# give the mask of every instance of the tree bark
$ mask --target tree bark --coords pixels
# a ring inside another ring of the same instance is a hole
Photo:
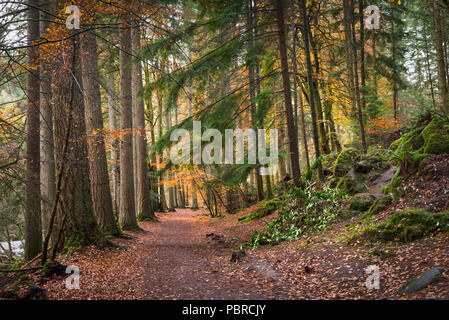
[[[120,37],[120,41],[121,45],[120,49],[120,129],[121,133],[120,148],[120,201],[119,220],[120,224],[123,229],[134,229],[138,227],[136,218],[135,207],[134,174],[133,170],[132,115],[131,74],[131,69],[129,65],[131,61],[131,41],[130,20],[128,15],[121,18]]]
[[[313,72],[312,68],[310,52],[309,39],[310,30],[307,14],[307,9],[306,5],[305,0],[302,0],[301,3],[302,10],[303,28],[303,33],[305,48],[305,53],[307,68],[307,77],[310,90],[309,97],[309,102],[311,110],[312,123],[313,131],[313,138],[315,150],[315,155],[316,159],[319,159],[321,155],[318,137],[319,136],[317,124],[317,118],[316,114],[314,92],[313,88],[314,84],[312,73]],[[318,176],[319,182],[324,180],[324,176],[322,168],[321,162],[319,162],[318,167]]]
[[[165,192],[165,187],[163,182],[164,176],[165,175],[161,172],[159,175],[159,195],[160,207],[163,212],[167,211],[168,210]],[[158,117],[159,119],[158,124],[159,138],[162,137],[163,133],[163,111],[162,113],[163,107],[162,96],[157,91],[158,111]],[[160,170],[162,168],[162,164],[164,160],[163,153],[163,151],[160,151],[158,155],[158,161]]]
[[[393,9],[392,15],[393,15],[391,23],[391,29],[392,27],[391,34],[391,53],[392,59],[395,63],[396,59],[396,45],[397,47],[395,32],[394,14],[394,10]],[[396,79],[393,78],[393,113],[395,122],[397,120],[398,110],[398,91]]]
[[[319,87],[319,82],[317,79],[313,79],[313,86],[316,110],[317,123],[319,134],[320,148],[321,154],[329,154],[330,152],[329,146],[328,135],[326,131],[323,116],[323,109],[321,103],[321,99]],[[313,33],[310,31],[310,42],[314,58],[315,74],[319,76],[321,72],[320,69],[320,63],[317,46],[315,41],[313,37]]]
[[[343,19],[345,39],[344,43],[345,45],[345,52],[347,68],[347,79],[349,91],[349,97],[351,105],[351,112],[354,118],[356,111],[356,96],[355,92],[354,69],[354,57],[352,47],[352,34],[351,27],[352,23],[351,18],[351,8],[348,2],[350,0],[343,0]]]
[[[72,35],[68,40],[61,42],[63,53],[62,57],[58,57],[57,65],[55,69],[54,82],[55,147],[56,171],[64,176],[60,193],[60,198],[54,230],[57,231],[52,236],[55,247],[60,246],[66,241],[79,245],[84,245],[97,242],[97,225],[93,210],[89,174],[88,155],[86,141],[86,126],[83,96],[83,89],[81,85],[82,72],[79,57],[79,36]],[[69,145],[66,149],[66,136],[68,136]],[[62,166],[66,170],[61,170]]]
[[[280,104],[276,104],[276,114],[279,119],[278,122],[279,133],[278,138],[278,142],[279,152],[284,152],[285,150],[285,126],[283,122],[282,121],[283,117],[281,117],[282,112]],[[280,181],[282,181],[286,176],[287,175],[286,162],[284,157],[279,157],[278,165],[279,171]]]
[[[137,214],[137,218],[142,221],[143,220],[154,219],[154,212],[151,203],[150,195],[151,197],[148,173],[147,156],[147,143],[145,127],[145,112],[144,101],[138,97],[139,92],[141,91],[143,86],[142,81],[142,71],[141,62],[139,61],[133,64],[133,76],[134,116],[134,122],[136,149],[136,156],[137,166],[136,170],[137,190],[137,200],[136,204]],[[141,36],[139,23],[137,21],[132,37],[133,52],[137,53],[141,46]]]
[[[350,0],[350,17],[352,32],[352,41],[353,57],[354,79],[356,94],[357,104],[358,118],[360,129],[361,139],[363,152],[365,153],[367,152],[367,148],[365,136],[365,133],[363,117],[361,101],[360,92],[359,77],[358,73],[357,50],[356,34],[355,30],[354,11],[354,0]]]
[[[294,124],[292,105],[291,92],[286,46],[286,42],[284,16],[284,10],[282,0],[275,0],[276,6],[277,21],[279,42],[279,48],[281,60],[282,75],[286,119],[287,121],[287,127],[290,149],[289,147],[293,182],[295,186],[299,186],[301,173],[299,168],[298,147],[297,131]]]
[[[36,256],[42,250],[42,229],[40,199],[40,135],[39,131],[40,113],[40,93],[39,62],[39,54],[35,42],[39,40],[40,34],[38,0],[28,0],[29,6],[27,16],[28,20],[27,29],[27,40],[28,44],[27,57],[29,68],[27,75],[27,120],[26,133],[27,131],[26,144],[27,148],[26,155],[26,166],[25,205],[25,259],[30,260]]]
[[[196,184],[194,179],[192,179],[191,189],[190,187],[190,189],[192,193],[191,195],[192,199],[192,203],[191,208],[193,210],[197,210],[199,209],[198,204],[197,192],[196,188]],[[190,83],[189,82],[188,91],[188,117],[191,118],[192,116],[192,88]],[[187,204],[188,206],[188,202],[187,200]]]
[[[439,77],[440,97],[441,108],[445,113],[449,113],[449,92],[447,78],[447,71],[445,67],[445,62],[443,46],[443,40],[441,26],[440,4],[439,0],[434,0],[434,10],[433,12],[435,28],[435,40],[437,55],[438,73]]]
[[[297,129],[299,129],[301,143],[302,143],[301,155],[302,157],[302,168],[304,171],[309,169],[310,165],[309,158],[308,154],[307,139],[305,128],[304,114],[303,103],[301,93],[298,97],[297,72],[296,44],[297,31],[296,33],[294,0],[291,2],[292,14],[291,18],[292,30],[292,55],[293,77],[293,91],[294,95],[293,97],[294,105],[295,125]],[[300,103],[300,126],[298,119],[298,98]]]
[[[101,99],[99,83],[97,44],[95,34],[91,30],[84,33],[81,42],[81,49],[82,81],[85,94],[84,95],[86,130],[88,150],[89,174],[91,186],[92,202],[94,211],[100,230],[105,233],[115,235],[120,233],[120,231],[114,217],[108,171],[105,146],[103,119],[101,107]]]
[[[108,90],[107,88],[108,102],[109,128],[110,134],[110,142],[111,146],[110,157],[112,163],[111,168],[112,191],[113,209],[117,215],[119,209],[119,178],[120,180],[119,171],[119,166],[118,157],[119,145],[118,141],[115,136],[117,128],[116,103],[116,95],[113,75],[109,75],[108,82]]]
[[[172,170],[171,170],[167,172],[167,177],[169,181],[170,185],[168,187],[168,208],[169,212],[174,212],[176,207],[175,198],[176,200],[175,187],[172,185],[174,178]],[[167,111],[165,116],[166,118],[166,131],[170,130],[171,126],[171,115],[170,111]]]
[[[40,171],[41,193],[42,226],[43,236],[47,233],[50,213],[51,213],[55,196],[55,157],[54,153],[53,120],[52,89],[52,71],[51,64],[44,59],[41,59],[41,79],[40,88],[41,92],[40,103],[41,110],[40,117],[40,128],[41,132],[40,149]],[[49,28],[52,17],[51,14],[54,10],[52,1],[42,5],[44,10],[40,12],[41,22],[40,21],[41,34],[41,38],[45,38],[47,28]]]
[[[362,110],[366,109],[366,81],[365,58],[365,39],[364,16],[364,0],[359,0],[359,13],[360,35],[360,54],[361,72],[360,70],[361,76],[361,94]],[[366,121],[364,118],[364,123],[366,123]]]
[[[255,99],[256,97],[256,90],[255,63],[258,62],[250,61],[248,63],[248,75],[250,95],[251,111],[251,117],[252,127],[257,130],[258,126],[257,120],[255,119],[257,108]],[[253,0],[248,0],[248,8],[247,25],[248,31],[251,35],[251,37],[255,37],[254,26],[256,23],[254,20],[254,9],[252,4]],[[258,201],[262,201],[264,198],[263,181],[258,169],[255,170],[256,188]],[[254,54],[254,40],[250,39],[248,48],[251,56]],[[256,143],[255,150],[258,150],[257,144],[257,140]]]
[[[300,133],[302,144],[302,157],[305,169],[309,170],[310,168],[310,164],[308,146],[306,131],[306,127],[304,111],[304,105],[303,96],[301,92],[301,90],[299,90],[299,96],[298,94],[300,108],[299,109],[300,115],[299,113],[301,126]]]
[[[426,67],[428,78],[430,85],[431,93],[433,108],[437,107],[436,106],[436,101],[435,97],[434,88],[431,70],[430,67],[430,61],[428,43],[426,27],[426,23],[427,22],[423,21],[423,37],[425,48],[424,46],[426,57]]]

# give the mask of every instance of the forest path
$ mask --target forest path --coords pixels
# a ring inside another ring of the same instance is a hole
[[[141,237],[143,247],[148,253],[144,259],[145,280],[144,291],[149,299],[254,299],[289,298],[280,282],[274,284],[273,280],[267,287],[267,279],[246,274],[241,263],[234,264],[229,261],[232,253],[236,250],[235,245],[228,243],[221,239],[217,241],[211,240],[206,235],[216,231],[211,229],[209,224],[210,218],[206,217],[200,212],[187,209],[177,209],[176,212],[158,214],[159,222],[144,222],[140,225],[145,231]]]
[[[140,222],[141,231],[129,232],[130,238],[113,238],[114,245],[99,247],[91,245],[70,255],[62,255],[57,259],[66,266],[75,265],[80,269],[80,287],[75,290],[66,287],[67,274],[55,275],[41,283],[40,271],[29,275],[29,282],[38,284],[45,291],[47,299],[191,299],[333,299],[432,298],[449,299],[447,274],[437,283],[424,290],[411,295],[398,297],[397,290],[409,279],[432,266],[449,266],[449,236],[441,235],[431,239],[425,239],[409,244],[398,244],[388,249],[392,257],[372,253],[375,248],[383,254],[387,248],[366,246],[346,245],[341,241],[341,231],[338,223],[334,228],[295,242],[283,242],[274,247],[264,245],[256,250],[245,249],[246,255],[237,263],[230,263],[231,254],[237,251],[237,243],[248,241],[255,228],[264,228],[264,224],[273,217],[266,217],[252,223],[238,224],[238,218],[246,214],[246,210],[220,218],[211,218],[204,215],[204,211],[192,211],[188,209],[179,209],[175,212],[157,213],[158,222]],[[381,290],[370,290],[366,288],[366,268],[370,265],[378,265],[381,271]]]

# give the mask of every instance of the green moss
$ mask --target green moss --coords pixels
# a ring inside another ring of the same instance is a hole
[[[424,141],[421,135],[420,135],[424,128],[425,127],[419,127],[403,135],[402,137],[395,141],[390,145],[390,149],[395,151],[401,149],[408,148],[412,150],[414,150],[418,149],[422,147],[424,143]]]
[[[403,211],[395,212],[384,222],[367,231],[365,234],[376,239],[387,241],[397,241],[408,242],[416,240],[432,234],[439,231],[449,232],[449,215],[447,212],[437,213],[431,213],[421,209],[410,209]]]
[[[56,261],[47,261],[44,265],[42,270],[42,274],[46,277],[49,277],[55,274],[59,274],[65,272],[65,268],[63,265]]]
[[[387,208],[392,202],[393,198],[390,196],[386,196],[375,200],[374,202],[369,209],[367,213],[369,215],[375,215],[381,212]]]
[[[391,193],[395,195],[399,195],[400,191],[398,190],[402,183],[403,178],[402,177],[400,174],[400,168],[398,168],[393,177],[387,186],[383,189],[383,193],[385,194],[389,194]]]
[[[342,209],[337,212],[337,216],[342,220],[346,220],[351,218],[361,213],[360,212],[360,211],[348,209]]]
[[[337,154],[332,153],[330,154],[323,155],[321,162],[323,170],[326,174],[332,174],[334,166],[334,164],[338,156]]]
[[[331,176],[329,178],[328,186],[331,188],[336,188],[338,184],[339,180],[338,178],[333,178],[335,177]]]
[[[272,213],[278,209],[280,205],[281,201],[279,198],[274,198],[270,200],[261,205],[255,210],[249,213],[245,216],[240,218],[239,221],[241,223],[249,222],[258,219],[262,218]]]
[[[422,148],[422,152],[428,154],[437,154],[449,153],[449,132],[446,127],[443,121],[438,119],[433,119],[422,132],[421,135],[424,141],[424,144]]]
[[[357,183],[352,179],[346,176],[340,179],[337,185],[337,188],[349,194],[355,194],[356,192]]]
[[[346,193],[350,195],[355,195],[353,194],[361,193],[366,189],[363,183],[364,181],[364,175],[355,173],[354,170],[349,171],[344,177],[340,178],[339,183],[338,181],[337,188],[338,188]]]
[[[263,205],[262,203],[261,208],[265,208],[267,210],[272,212],[276,210],[279,206],[281,201],[279,198],[273,198],[273,199],[266,201]]]
[[[368,150],[367,154],[363,156],[365,162],[374,169],[377,170],[383,170],[389,167],[391,163],[390,162],[390,158],[392,154],[392,152],[393,151],[376,147],[378,148],[373,147]]]
[[[350,203],[350,209],[352,210],[361,211],[365,211],[369,209],[374,202],[376,198],[372,195],[367,193],[359,193],[361,194],[356,194],[352,199]]]
[[[354,148],[347,148],[343,150],[342,151],[338,156],[334,166],[333,173],[334,177],[343,177],[351,168],[353,163],[357,162],[360,158],[360,151]]]

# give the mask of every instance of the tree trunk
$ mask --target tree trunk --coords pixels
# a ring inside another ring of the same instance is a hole
[[[292,76],[293,82],[293,104],[294,120],[295,126],[298,130],[299,127],[298,118],[298,96],[297,87],[298,89],[297,82],[297,74],[296,41],[296,35],[295,14],[295,10],[294,1],[292,0],[291,3],[291,16],[292,48],[292,66],[293,78]],[[303,162],[303,169],[305,165]]]
[[[347,77],[349,92],[349,97],[351,104],[351,112],[353,117],[355,118],[356,110],[356,96],[355,92],[354,69],[354,57],[352,47],[352,33],[351,28],[352,24],[351,13],[351,8],[348,2],[350,0],[343,0],[343,12],[344,16],[343,19],[345,39],[344,43],[345,45],[345,52],[347,68]]]
[[[434,0],[434,13],[435,35],[435,40],[437,55],[438,73],[439,77],[440,95],[441,105],[442,109],[445,113],[449,113],[449,92],[447,78],[447,71],[445,67],[445,62],[443,46],[443,40],[441,26],[441,21],[439,0]]]
[[[304,112],[304,105],[303,96],[301,92],[301,90],[299,90],[299,96],[298,94],[300,110],[299,108],[300,114],[300,120],[301,126],[300,133],[302,144],[302,157],[304,165],[303,165],[305,169],[309,170],[310,168],[310,164],[308,146],[306,131],[305,117]]]
[[[361,92],[362,100],[361,98],[362,106],[362,110],[366,109],[366,82],[365,59],[365,40],[364,17],[364,0],[359,0],[359,12],[360,34],[360,48],[361,78]],[[366,123],[366,121],[364,118],[364,123]]]
[[[377,65],[377,54],[376,47],[377,41],[376,43],[377,36],[375,32],[372,36],[372,69],[374,74],[373,75],[373,84],[374,96],[374,100],[377,101],[378,99],[378,84]]]
[[[287,57],[285,28],[284,19],[284,10],[282,0],[276,0],[277,21],[279,42],[279,48],[281,60],[282,76],[286,119],[287,121],[287,127],[289,142],[290,160],[291,158],[292,176],[294,185],[299,186],[301,173],[299,168],[298,147],[297,131],[294,124],[291,95],[291,90]]]
[[[99,82],[97,44],[95,34],[91,31],[87,31],[83,36],[81,43],[82,84],[85,92],[84,97],[85,113],[89,168],[93,209],[100,229],[105,233],[114,235],[121,233],[114,218],[106,155],[104,136],[104,131]]]
[[[168,178],[170,184],[168,187],[168,196],[169,194],[168,203],[168,209],[170,212],[174,212],[176,207],[176,202],[175,204],[176,199],[175,188],[172,184],[174,179],[174,175],[172,170],[171,170],[167,172],[167,180]],[[170,130],[172,124],[171,123],[171,115],[170,111],[167,111],[165,116],[166,118],[166,131]]]
[[[392,59],[395,63],[396,59],[396,44],[397,46],[395,33],[394,14],[394,10],[392,13],[393,17],[391,23],[392,30],[391,33],[391,53]],[[398,108],[398,92],[397,83],[395,79],[393,77],[393,110],[394,118],[395,122],[397,120]]]
[[[123,229],[133,229],[138,227],[136,219],[135,206],[134,176],[133,165],[133,150],[132,117],[131,72],[130,64],[131,60],[130,51],[131,53],[131,41],[130,20],[128,15],[121,19],[120,36],[120,42],[121,46],[120,55],[120,128],[121,132],[120,149],[120,203],[119,220],[120,224]]]
[[[255,63],[258,62],[249,61],[248,69],[249,89],[250,89],[251,117],[252,126],[257,132],[258,124],[255,118],[257,109],[255,100],[256,96],[256,90]],[[248,10],[247,23],[248,31],[251,35],[251,37],[255,37],[254,30],[254,25],[258,23],[254,21],[254,9],[252,4],[253,0],[249,0],[248,5]],[[260,174],[258,169],[255,170],[256,188],[258,201],[262,201],[264,198],[263,183],[262,178]],[[254,40],[250,40],[248,48],[252,55],[254,52]],[[255,150],[258,150],[257,141],[256,142]]]
[[[54,82],[55,145],[56,171],[64,176],[60,194],[60,203],[57,208],[57,215],[55,232],[52,236],[55,246],[60,246],[68,241],[73,245],[85,245],[97,242],[97,225],[93,211],[89,173],[88,155],[86,141],[86,126],[83,96],[83,89],[81,85],[82,72],[79,57],[79,36],[72,35],[70,39],[62,43],[66,57],[58,61],[55,69]],[[69,146],[65,149],[65,139],[68,135]],[[65,171],[60,170],[64,167]]]
[[[315,155],[316,159],[319,159],[321,155],[318,137],[319,136],[318,132],[316,111],[315,107],[314,90],[312,89],[314,85],[312,74],[312,68],[310,52],[309,39],[309,24],[307,14],[307,9],[305,1],[301,1],[302,13],[303,24],[304,28],[303,33],[305,48],[305,53],[307,68],[307,74],[308,82],[310,90],[309,97],[309,102],[311,110],[312,123],[313,129],[313,138],[315,150]],[[318,167],[318,176],[319,182],[324,180],[324,176],[322,168],[321,162],[319,162]]]
[[[360,129],[363,153],[367,153],[367,147],[366,143],[363,116],[361,103],[360,90],[358,70],[357,53],[357,47],[354,16],[354,0],[350,0],[350,17],[352,32],[352,41],[353,57],[354,57],[353,61],[354,65],[353,64],[354,72],[354,79],[356,94],[357,104],[358,118]]]
[[[194,179],[192,179],[191,189],[190,187],[190,189],[192,193],[191,195],[192,199],[192,203],[191,208],[193,210],[197,210],[199,209],[198,205],[198,201],[196,188],[196,184]],[[188,89],[188,117],[191,118],[192,116],[192,89],[191,84],[189,84]],[[186,204],[187,206],[188,204],[188,200]]]
[[[48,230],[49,220],[55,197],[55,168],[53,126],[52,86],[52,71],[51,64],[47,63],[45,59],[41,59],[41,79],[40,88],[41,92],[40,101],[41,106],[40,121],[41,138],[40,143],[40,172],[41,194],[42,226],[43,236],[45,236]],[[47,4],[42,6],[44,10],[40,12],[41,22],[40,28],[42,33],[41,37],[45,37],[47,28],[49,28],[52,17],[51,14],[54,10],[52,1]]]
[[[154,212],[151,206],[149,178],[148,176],[147,155],[147,144],[145,126],[145,114],[144,101],[138,98],[138,94],[142,89],[142,71],[141,62],[139,61],[133,64],[133,76],[134,116],[135,137],[136,147],[137,174],[136,178],[137,182],[137,203],[136,201],[137,216],[141,221],[155,218],[154,217]],[[137,21],[132,37],[133,47],[133,52],[135,53],[141,48],[141,39],[140,26]]]
[[[27,40],[28,44],[27,55],[29,70],[27,74],[27,125],[26,129],[27,133],[26,140],[27,151],[26,152],[26,166],[25,205],[25,259],[30,260],[36,256],[42,249],[42,229],[40,199],[40,135],[39,131],[40,113],[40,89],[39,66],[39,55],[38,50],[34,42],[38,41],[40,36],[39,27],[39,0],[29,0],[27,32]]]
[[[305,127],[304,114],[303,103],[301,93],[298,98],[297,72],[296,46],[296,39],[297,35],[295,22],[295,18],[294,1],[292,1],[292,14],[291,18],[292,30],[292,55],[293,77],[293,92],[294,94],[293,99],[294,103],[295,123],[296,128],[299,129],[300,137],[302,144],[302,149],[301,153],[302,157],[302,166],[304,171],[309,169],[310,166],[308,153]],[[299,126],[298,119],[298,99],[300,100],[300,117],[301,121]]]
[[[426,56],[425,61],[426,59],[426,67],[428,78],[430,85],[432,100],[434,110],[436,106],[436,102],[434,90],[432,75],[430,67],[430,61],[428,43],[426,26],[426,22],[424,20],[423,27],[423,37],[425,48],[424,46]]]
[[[112,186],[112,192],[113,208],[117,214],[119,210],[119,171],[120,173],[118,158],[119,145],[118,141],[115,136],[116,130],[117,130],[116,101],[115,103],[116,97],[114,79],[111,74],[108,79],[108,107],[109,123],[111,151],[110,156],[112,164],[111,166]]]
[[[157,180],[155,177],[155,165],[157,162],[157,157],[156,153],[151,153],[151,158],[149,164],[149,175],[150,197],[151,206],[153,213],[160,210],[159,203],[153,195],[157,193]],[[155,131],[156,127],[155,118],[155,111],[153,103],[153,90],[147,95],[146,100],[147,108],[145,113],[150,125],[150,134],[151,144],[156,144]],[[150,83],[150,75],[149,68],[146,64],[144,66],[145,83]],[[144,38],[145,40],[145,33]]]
[[[285,150],[285,145],[284,147],[285,141],[285,127],[282,121],[282,116],[281,118],[282,112],[280,104],[276,104],[276,116],[279,118],[278,123],[279,133],[278,138],[278,142],[279,152],[284,152]],[[286,170],[286,162],[284,157],[279,157],[278,165],[279,171],[280,181],[281,181],[285,178],[287,173]]]
[[[316,110],[317,120],[318,129],[319,133],[320,148],[321,154],[329,154],[330,152],[329,146],[328,135],[325,129],[325,125],[323,117],[323,111],[321,103],[321,99],[319,87],[319,83],[317,79],[313,79],[313,86]],[[310,42],[314,58],[315,74],[319,76],[321,72],[320,69],[320,64],[318,52],[316,44],[313,37],[313,33],[310,31]]]
[[[165,193],[165,187],[163,181],[164,177],[164,173],[160,173],[159,176],[159,197],[160,207],[163,212],[167,211],[167,203]],[[163,104],[161,95],[160,95],[158,91],[157,95],[158,107],[158,117],[159,119],[158,124],[159,138],[162,137],[163,133],[163,111],[162,113],[163,108],[162,104]],[[162,151],[160,151],[158,155],[158,160],[160,170],[162,168],[162,164],[164,160]]]
[[[340,143],[338,139],[338,135],[336,131],[335,125],[332,114],[332,110],[333,106],[332,101],[333,100],[327,99],[324,106],[325,112],[325,119],[329,126],[329,132],[331,143],[333,153],[334,152],[340,153],[341,151],[341,147]],[[328,85],[328,96],[331,97],[333,96],[332,89],[330,84],[330,80],[329,78]]]

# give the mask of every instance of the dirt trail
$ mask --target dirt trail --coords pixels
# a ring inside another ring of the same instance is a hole
[[[245,215],[245,211],[215,219],[204,216],[202,211],[194,212],[188,209],[178,209],[177,212],[158,213],[158,222],[139,223],[143,231],[131,233],[132,239],[114,239],[115,246],[100,248],[91,246],[70,256],[60,256],[58,260],[65,265],[76,265],[81,272],[80,289],[70,290],[65,288],[66,275],[56,276],[38,285],[45,290],[47,299],[335,299],[430,298],[448,299],[448,278],[447,269],[439,282],[416,294],[398,297],[396,290],[411,277],[433,266],[449,266],[449,237],[440,235],[431,239],[423,239],[407,245],[398,244],[391,247],[393,254],[391,258],[372,254],[373,247],[346,245],[340,241],[338,225],[334,228],[297,242],[284,242],[274,247],[264,246],[256,250],[246,250],[246,256],[238,263],[230,263],[231,254],[236,251],[238,242],[247,242],[256,228],[262,228],[271,217],[266,217],[252,223],[238,224],[238,218]],[[365,285],[366,277],[365,267],[376,264],[381,269],[381,290],[368,290]],[[40,274],[30,275],[30,282],[39,284]],[[205,237],[213,232],[215,236]]]
[[[144,223],[140,225],[147,231],[143,237],[143,246],[148,249],[148,254],[145,258],[145,283],[149,293],[148,298],[174,299],[266,299],[287,297],[280,285],[268,286],[264,285],[264,279],[256,279],[250,276],[242,277],[242,264],[233,264],[229,262],[232,252],[236,250],[234,246],[224,240],[220,241],[209,241],[205,235],[213,231],[208,226],[208,218],[203,217],[198,213],[187,210],[178,209],[176,213],[159,214],[159,222],[153,223]]]
[[[390,166],[387,170],[380,175],[373,183],[372,187],[370,189],[370,193],[378,197],[378,195],[382,193],[382,189],[386,187],[393,177],[397,169],[398,168],[394,166]]]

